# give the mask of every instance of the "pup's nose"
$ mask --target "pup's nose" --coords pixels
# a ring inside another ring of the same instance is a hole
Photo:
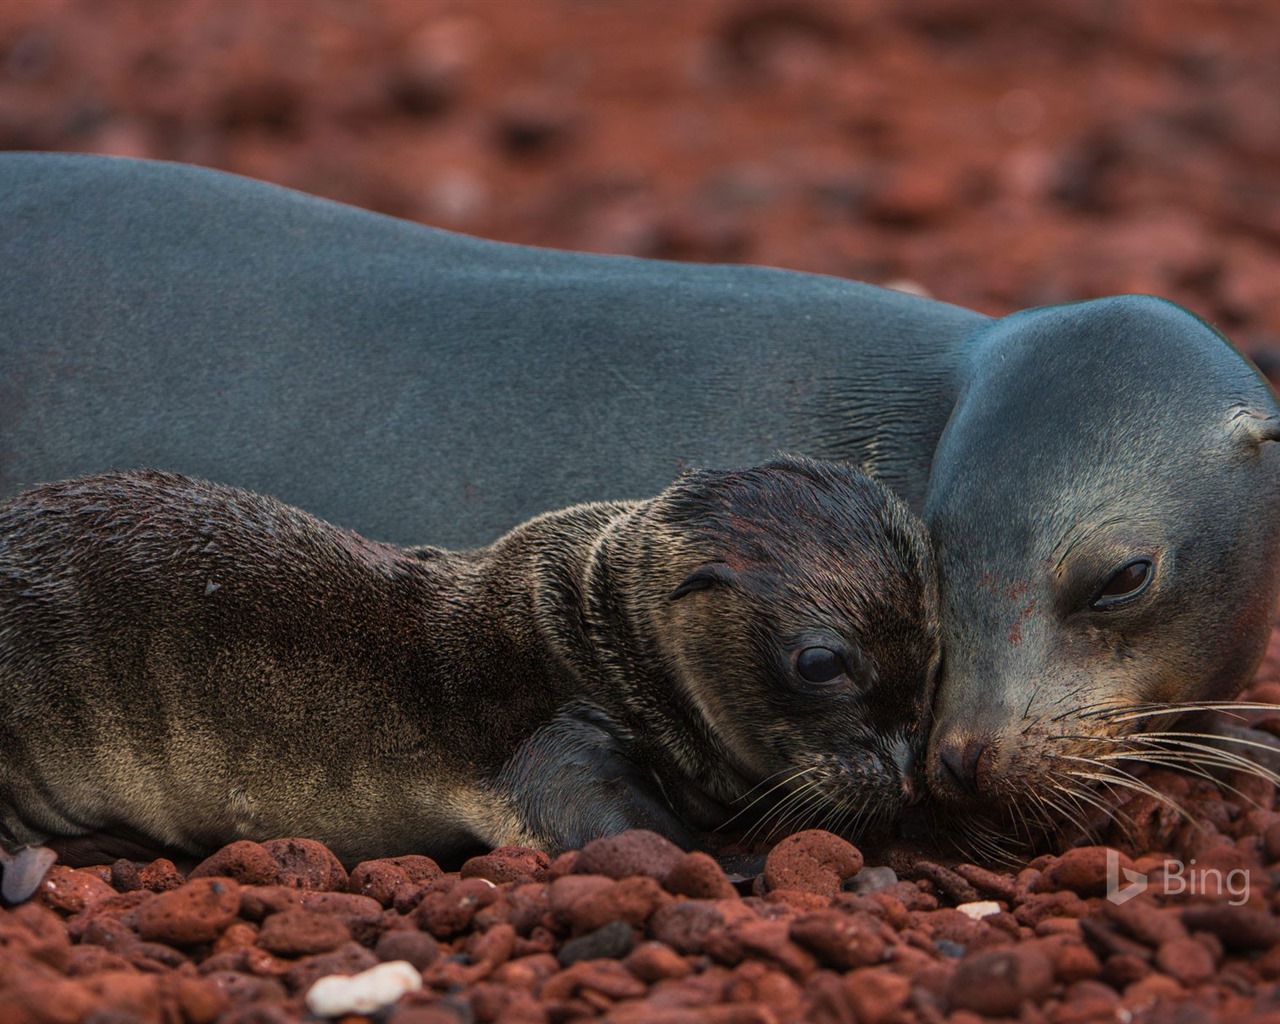
[[[967,736],[945,741],[938,751],[940,781],[970,796],[978,796],[980,792],[979,773],[989,761],[988,755],[991,744],[989,738]]]
[[[919,761],[915,747],[905,742],[900,742],[895,749],[893,755],[894,764],[898,771],[900,779],[900,788],[904,805],[909,806],[919,803],[925,796],[926,786],[918,767]]]

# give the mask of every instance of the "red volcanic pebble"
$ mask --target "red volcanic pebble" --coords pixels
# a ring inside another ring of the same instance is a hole
[[[429,934],[415,929],[398,929],[384,932],[377,941],[374,951],[380,961],[405,960],[421,971],[437,959],[440,953],[440,943]]]
[[[1226,947],[1236,950],[1258,950],[1267,949],[1280,943],[1280,920],[1274,915],[1246,906],[1233,906],[1223,903],[1186,907],[1181,914],[1183,924],[1191,931],[1205,931],[1217,936]]]
[[[1003,874],[970,864],[960,864],[955,867],[955,873],[966,880],[985,897],[1008,902],[1013,900],[1017,891],[1016,879],[1008,874]]]
[[[141,868],[138,872],[138,879],[143,889],[154,892],[165,892],[180,887],[186,880],[171,860],[160,858]]]
[[[1041,886],[1047,890],[1069,890],[1083,897],[1105,895],[1107,880],[1107,847],[1089,846],[1070,850],[1055,860],[1043,873]],[[1115,854],[1119,868],[1133,870],[1135,866],[1130,858],[1122,854]]]
[[[605,875],[572,873],[555,878],[546,888],[549,907],[553,913],[564,916],[574,901],[587,894],[607,890],[615,880]]]
[[[349,893],[295,890],[277,886],[241,888],[240,916],[250,920],[259,921],[273,914],[289,910],[306,910],[333,917],[349,929],[352,938],[367,944],[375,941],[382,925],[383,908],[372,898]]]
[[[611,882],[607,888],[596,889],[575,899],[567,909],[567,918],[573,933],[579,935],[596,929],[614,921],[621,920],[640,928],[656,910],[672,901],[672,897],[663,890],[655,879],[645,876],[636,876]]]
[[[229,879],[207,878],[193,881],[179,889],[156,895],[139,907],[135,913],[135,926],[141,938],[169,942],[181,946],[208,942],[217,938],[236,918],[240,903],[239,884]]]
[[[467,929],[475,912],[497,899],[498,893],[495,884],[479,878],[461,880],[455,875],[443,877],[430,884],[428,893],[413,912],[413,918],[423,928],[439,938],[449,938]]]
[[[817,956],[823,964],[837,969],[845,970],[878,964],[886,959],[893,933],[873,916],[865,913],[844,914],[833,911],[820,911],[793,920],[789,927],[790,937]]]
[[[1205,944],[1190,938],[1172,939],[1159,947],[1156,956],[1156,963],[1162,972],[1186,986],[1191,987],[1213,978],[1216,968],[1214,957]]]
[[[544,882],[549,880],[550,859],[544,852],[516,847],[501,847],[486,855],[472,858],[462,865],[460,872],[462,878],[483,878],[495,883],[514,882]]]
[[[646,830],[633,830],[619,835],[600,838],[588,843],[580,852],[571,870],[576,874],[596,874],[618,879],[633,875],[645,875],[664,883],[670,871],[685,857],[684,851],[664,837]]]
[[[1050,918],[1077,918],[1089,913],[1089,904],[1071,891],[1055,892],[1030,894],[1018,903],[1014,911],[1015,920],[1022,925],[1034,927],[1044,920]]]
[[[380,961],[372,951],[351,941],[341,945],[334,950],[302,958],[286,970],[282,977],[290,992],[305,992],[317,979],[333,974],[349,975],[359,973],[377,965]]]
[[[22,955],[58,969],[65,965],[71,953],[70,940],[59,916],[36,902],[28,902],[0,915],[0,959]]]
[[[365,861],[356,866],[349,875],[348,888],[350,892],[371,897],[386,907],[392,904],[398,887],[404,886],[406,890],[417,884],[433,881],[444,874],[434,860],[424,856],[410,855],[400,857]]]
[[[295,889],[278,885],[256,886],[241,886],[239,916],[247,920],[260,922],[269,915],[289,909],[296,909],[302,906],[303,893]]]
[[[1032,945],[977,953],[962,960],[952,977],[947,996],[953,1006],[995,1016],[1015,1014],[1024,1001],[1038,1002],[1050,992],[1054,982],[1052,964],[1043,951]]]
[[[72,869],[55,863],[47,872],[36,893],[37,897],[44,905],[69,914],[79,912],[99,900],[115,895],[116,890],[96,873],[82,869]]]
[[[350,930],[336,917],[300,909],[280,912],[265,918],[257,938],[257,944],[262,948],[280,956],[295,957],[330,951],[351,939]]]
[[[832,834],[821,830],[810,830],[794,834],[779,842],[768,855],[764,871],[764,880],[768,890],[793,889],[828,897],[836,895],[845,880],[857,874],[863,866],[863,856],[856,847]]]
[[[1254,702],[1280,705],[1280,683],[1274,682],[1268,682],[1254,687],[1245,695],[1246,699]]]
[[[646,985],[628,971],[619,963],[603,960],[590,960],[573,964],[550,978],[543,985],[540,994],[541,998],[549,1002],[561,1002],[587,991],[615,1000],[642,996],[646,990]]]
[[[247,840],[242,840],[227,845],[197,865],[188,876],[192,879],[211,876],[230,877],[245,885],[275,885],[280,879],[281,865],[263,845]]]
[[[279,873],[277,879],[278,884],[295,888],[326,891],[345,891],[348,884],[348,874],[338,859],[322,843],[306,839],[278,839],[263,843],[262,848],[277,862]]]
[[[870,967],[853,971],[844,979],[844,988],[857,1021],[867,1024],[888,1024],[896,1019],[898,1014],[906,1004],[910,995],[911,983],[908,979],[887,969]]]
[[[803,980],[817,968],[817,957],[792,940],[788,923],[784,920],[744,920],[737,923],[730,931],[730,935],[735,944],[733,960],[755,957],[762,957],[782,968],[792,978]]]
[[[701,900],[678,900],[657,910],[649,921],[648,932],[651,937],[682,953],[700,953],[716,938],[724,939],[728,926],[741,920],[754,918],[756,914],[740,900],[705,901]]]
[[[1096,977],[1101,973],[1102,965],[1097,955],[1076,935],[1059,934],[1042,939],[1036,944],[1049,957],[1055,979],[1065,984]]]
[[[1107,900],[1100,908],[1105,917],[1116,923],[1132,937],[1149,946],[1155,946],[1186,938],[1188,933],[1182,921],[1180,911],[1177,907],[1162,908],[1145,899],[1137,899],[1118,905]]]
[[[111,865],[109,881],[113,888],[120,892],[146,890],[154,892],[164,892],[181,886],[185,880],[182,874],[171,861],[161,858],[141,867],[133,862],[126,860],[118,860]]]
[[[664,881],[664,888],[672,894],[705,899],[723,899],[736,897],[737,892],[718,862],[711,856],[700,851],[694,851],[686,854],[672,866]]]
[[[1053,1012],[1050,1017],[1052,1024],[1095,1024],[1100,1021],[1116,1020],[1116,1010],[1119,1005],[1119,994],[1111,987],[1098,982],[1081,981],[1066,988],[1063,1001]]]
[[[631,973],[643,981],[651,984],[658,981],[671,978],[682,978],[688,975],[693,968],[689,962],[668,946],[660,942],[649,941],[642,943],[625,956],[623,963]]]

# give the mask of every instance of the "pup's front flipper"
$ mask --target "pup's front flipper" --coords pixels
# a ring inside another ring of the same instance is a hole
[[[506,764],[499,780],[499,786],[518,809],[527,832],[544,848],[553,852],[579,848],[594,838],[639,828],[661,833],[686,850],[696,845],[695,834],[679,821],[664,798],[654,776],[628,754],[625,730],[598,708],[583,705],[565,712],[530,736]]]

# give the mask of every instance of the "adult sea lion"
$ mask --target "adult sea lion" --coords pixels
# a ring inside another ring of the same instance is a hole
[[[0,494],[46,479],[150,462],[273,493],[371,535],[410,543],[427,536],[455,546],[478,543],[545,507],[658,491],[684,462],[706,466],[755,464],[779,448],[863,463],[926,517],[939,548],[943,638],[948,655],[930,764],[937,793],[961,806],[1005,804],[1049,779],[1031,763],[1051,748],[1068,765],[1067,731],[1114,736],[1098,709],[1229,696],[1241,687],[1260,659],[1276,588],[1276,400],[1264,382],[1224,337],[1186,310],[1153,297],[1127,296],[1040,308],[996,320],[942,303],[835,278],[740,266],[700,266],[539,250],[473,239],[379,216],[229,175],[172,164],[16,153],[0,157]],[[1054,718],[1089,703],[1092,717]]]
[[[1129,299],[1079,304],[1011,316],[986,333],[980,356],[936,449],[924,512],[937,548],[947,664],[931,746],[930,775],[935,791],[966,810],[1020,810],[1025,820],[1080,816],[1094,782],[1135,785],[1119,756],[1225,767],[1267,739],[1261,732],[1216,754],[1199,738],[1170,732],[1173,710],[1230,700],[1253,673],[1265,650],[1275,607],[1280,546],[1280,416],[1270,387],[1222,338],[1172,304]]]
[[[90,861],[148,850],[199,856],[237,839],[300,835],[322,840],[345,862],[418,851],[449,862],[504,843],[557,851],[636,826],[658,830],[687,846],[733,819],[739,827],[816,819],[839,831],[891,816],[917,793],[939,647],[932,561],[923,525],[887,490],[853,467],[786,458],[750,470],[690,473],[649,501],[588,504],[538,516],[482,549],[458,552],[377,544],[270,498],[162,472],[117,473],[40,486],[0,506],[0,825],[16,844],[51,842]]]

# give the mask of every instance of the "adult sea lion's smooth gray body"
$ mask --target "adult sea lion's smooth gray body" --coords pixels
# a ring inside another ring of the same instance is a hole
[[[548,506],[656,492],[684,462],[706,466],[753,464],[780,449],[863,462],[926,517],[938,543],[946,671],[931,765],[939,794],[984,805],[1053,781],[1034,766],[1051,746],[1060,773],[1077,753],[1054,731],[1114,733],[1117,721],[1054,719],[1066,709],[1221,696],[1239,690],[1261,656],[1276,586],[1277,405],[1269,388],[1231,345],[1192,313],[1154,297],[1126,296],[1031,310],[1001,319],[846,280],[749,267],[698,266],[527,249],[435,231],[222,174],[175,165],[64,156],[0,155],[0,495],[51,478],[149,462],[269,492],[377,538],[475,544]]]
[[[300,835],[322,840],[346,862],[419,851],[450,862],[472,851],[510,843],[556,851],[635,826],[656,829],[685,844],[733,820],[737,828],[816,819],[837,830],[888,818],[917,793],[939,650],[934,576],[924,526],[882,486],[845,465],[786,459],[753,470],[689,473],[650,501],[584,505],[535,517],[482,550],[401,549],[365,539],[267,497],[154,471],[106,475],[40,486],[0,506],[0,822],[11,843],[59,842],[81,860],[161,850],[199,856],[235,839]]]
[[[270,494],[381,541],[479,545],[538,513],[576,503],[657,494],[685,467],[759,465],[783,450],[870,461],[882,479],[917,508],[922,503],[933,446],[956,396],[962,340],[991,321],[966,310],[848,281],[760,268],[693,265],[542,250],[485,241],[411,224],[233,176],[181,165],[71,156],[0,154],[0,499],[47,480],[149,464]]]

